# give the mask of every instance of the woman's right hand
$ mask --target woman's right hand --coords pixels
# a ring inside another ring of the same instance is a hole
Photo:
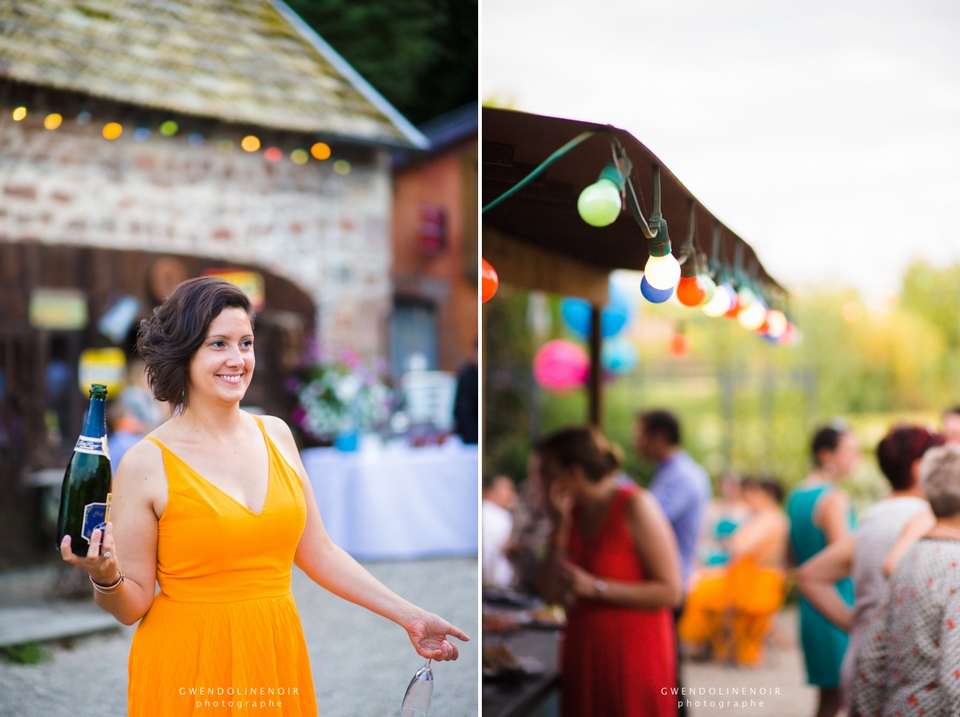
[[[107,522],[104,534],[99,528],[93,531],[86,556],[78,556],[73,553],[71,545],[72,541],[69,535],[65,536],[60,546],[60,550],[63,560],[87,572],[91,577],[93,581],[103,586],[113,585],[119,578],[120,572],[114,539],[112,522]],[[103,549],[101,553],[101,541]]]

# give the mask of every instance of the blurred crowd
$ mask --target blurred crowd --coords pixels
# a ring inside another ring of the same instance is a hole
[[[885,496],[857,515],[840,483],[856,471],[863,452],[857,434],[840,424],[822,426],[810,438],[810,472],[786,491],[783,481],[769,476],[719,475],[714,491],[706,472],[682,449],[680,421],[666,409],[637,415],[634,445],[639,457],[656,467],[648,489],[641,488],[623,472],[622,452],[595,428],[571,427],[546,436],[535,445],[518,495],[513,477],[493,474],[484,479],[482,568],[484,587],[527,594],[565,607],[567,619],[562,654],[561,713],[581,716],[686,714],[680,659],[720,661],[746,667],[762,664],[768,644],[802,649],[809,684],[818,688],[817,715],[960,715],[960,407],[945,412],[941,433],[918,425],[894,425],[875,448],[877,463],[890,488]],[[773,618],[788,599],[798,602],[799,635],[787,635]]]

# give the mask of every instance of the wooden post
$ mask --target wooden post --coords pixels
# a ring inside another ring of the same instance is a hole
[[[588,410],[589,422],[591,426],[601,427],[602,405],[602,389],[601,385],[602,379],[601,348],[602,335],[601,318],[601,307],[591,304],[591,316],[589,346],[590,365],[587,390],[588,390]]]

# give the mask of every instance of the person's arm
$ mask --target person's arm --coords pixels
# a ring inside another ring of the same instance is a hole
[[[569,536],[573,503],[572,497],[561,489],[559,483],[555,482],[550,485],[545,502],[552,527],[547,546],[547,554],[538,574],[537,587],[541,597],[547,604],[565,604],[570,594],[570,580],[571,574],[568,569],[567,552],[567,543]]]
[[[855,537],[849,534],[832,543],[804,563],[798,570],[798,588],[807,600],[827,619],[845,632],[849,632],[853,623],[853,611],[842,599],[834,584],[838,581],[850,576],[855,545]]]
[[[570,571],[573,592],[579,597],[596,599],[613,604],[642,609],[669,608],[677,607],[682,601],[681,571],[679,551],[674,533],[658,503],[649,491],[640,491],[627,502],[626,518],[637,555],[646,575],[643,581],[625,581],[600,578],[606,585],[606,589],[599,591],[595,587],[598,577],[587,572],[578,566],[568,563],[566,568]]]
[[[735,529],[728,540],[728,548],[732,562],[753,555],[768,537],[770,532],[777,529],[764,515],[748,520]]]
[[[303,466],[289,427],[280,419],[264,416],[264,424],[271,438],[287,461],[298,473],[302,483],[307,513],[306,524],[295,553],[294,562],[315,582],[337,596],[359,605],[396,623],[405,629],[416,650],[422,657],[437,660],[457,660],[459,651],[457,646],[446,639],[448,634],[467,642],[470,637],[438,616],[421,609],[397,595],[377,580],[352,557],[332,542],[323,525],[310,480]]]
[[[890,577],[900,560],[917,541],[934,527],[936,520],[931,510],[927,508],[916,515],[905,525],[900,535],[889,552],[882,567],[885,577]]]
[[[824,532],[828,545],[839,540],[850,533],[850,504],[846,493],[838,489],[833,489],[823,497],[816,509],[814,524]]]
[[[106,525],[105,536],[94,530],[87,557],[74,556],[70,547],[70,539],[67,535],[61,545],[61,554],[64,560],[88,572],[93,580],[101,585],[112,585],[118,578],[122,569],[124,579],[117,592],[106,594],[94,591],[95,602],[124,625],[132,625],[147,613],[155,597],[158,520],[153,507],[155,496],[166,494],[166,481],[160,449],[148,440],[131,447],[124,456],[112,481],[111,522]],[[109,559],[100,553],[111,552]]]

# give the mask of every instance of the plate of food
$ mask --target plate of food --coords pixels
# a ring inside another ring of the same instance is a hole
[[[546,665],[541,661],[533,657],[516,655],[505,645],[483,646],[482,657],[482,673],[485,680],[519,680],[529,676],[535,676],[546,672]]]

